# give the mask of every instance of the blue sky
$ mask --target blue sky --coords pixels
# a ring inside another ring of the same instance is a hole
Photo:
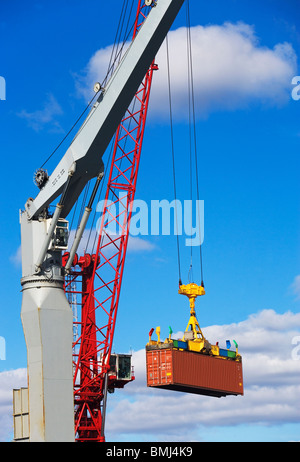
[[[234,428],[234,440],[286,441],[299,439],[300,424],[295,410],[299,394],[300,362],[292,358],[292,339],[300,335],[299,306],[300,295],[299,196],[300,102],[292,98],[292,77],[299,75],[300,39],[299,1],[217,1],[213,3],[190,1],[194,66],[200,196],[204,203],[204,224],[203,263],[206,294],[197,304],[198,323],[210,333],[237,333],[241,353],[249,358],[244,405],[237,400],[212,402],[199,397],[199,407],[206,406],[209,424],[207,429],[201,415],[192,438],[206,441],[230,439]],[[92,84],[104,76],[107,50],[113,43],[122,3],[118,0],[113,15],[110,3],[95,1],[27,1],[12,0],[0,3],[0,75],[6,80],[6,101],[0,101],[0,142],[2,157],[1,191],[2,195],[1,232],[2,251],[0,333],[6,344],[6,360],[0,360],[0,439],[8,438],[5,426],[9,424],[10,387],[24,386],[24,375],[13,371],[26,368],[26,350],[20,318],[21,301],[20,282],[21,271],[18,250],[20,245],[19,212],[29,197],[38,194],[32,176],[71,127],[93,93]],[[175,236],[140,236],[128,251],[117,322],[114,349],[119,352],[132,351],[139,371],[131,390],[117,393],[112,397],[107,427],[111,439],[142,440],[147,434],[157,439],[154,416],[145,432],[140,431],[135,410],[162,400],[173,402],[175,394],[150,394],[143,382],[143,350],[151,327],[160,326],[167,336],[169,324],[174,332],[183,331],[188,320],[188,305],[177,293],[178,275]],[[136,196],[150,205],[152,200],[173,199],[169,120],[167,111],[165,46],[156,57],[160,70],[155,72]],[[189,160],[186,91],[185,41],[185,8],[176,20],[169,37],[174,114],[177,184],[179,200],[189,199]],[[127,433],[116,424],[117,409],[125,409],[132,421],[132,430]],[[189,249],[180,241],[183,283],[188,281]],[[176,396],[177,411],[190,406],[189,396]],[[194,251],[194,277],[199,282],[198,251]],[[50,172],[64,153],[63,149],[56,154],[48,167]],[[229,418],[238,406],[244,406],[244,417]],[[266,407],[263,417],[258,411],[264,396]],[[188,424],[183,422],[183,438],[188,439]],[[275,366],[264,375],[262,363]],[[278,351],[277,338],[281,339],[283,352]],[[179,438],[175,431],[164,438]],[[275,377],[274,372],[279,366],[283,372]],[[292,412],[278,411],[279,406]]]

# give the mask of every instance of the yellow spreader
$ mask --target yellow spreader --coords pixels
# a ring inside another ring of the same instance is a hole
[[[210,343],[206,340],[203,334],[197,319],[195,309],[195,299],[199,296],[205,295],[205,290],[203,286],[200,286],[195,283],[190,283],[186,285],[180,285],[178,293],[186,296],[189,298],[190,308],[190,317],[182,341],[189,341],[189,347],[191,350],[198,351],[211,347]]]

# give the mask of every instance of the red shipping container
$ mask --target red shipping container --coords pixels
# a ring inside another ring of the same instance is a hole
[[[243,387],[242,362],[211,356],[189,351],[183,351],[170,348],[165,349],[147,349],[146,354],[147,378],[147,386],[197,394],[219,397],[230,395],[243,395]]]

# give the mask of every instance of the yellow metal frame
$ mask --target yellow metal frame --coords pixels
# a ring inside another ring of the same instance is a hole
[[[223,360],[231,359],[229,360],[241,361],[241,357],[238,353],[238,343],[233,339],[236,349],[236,353],[235,358],[229,355],[229,348],[227,355],[220,355],[220,350],[218,343],[215,345],[211,344],[204,336],[197,319],[195,309],[195,299],[199,296],[205,295],[205,291],[203,285],[199,286],[195,283],[191,283],[186,285],[180,285],[178,293],[188,297],[190,306],[190,316],[184,336],[181,340],[186,343],[189,351],[192,351],[219,357]],[[163,344],[170,344],[174,342],[171,337],[172,333],[171,327],[169,325],[169,337],[163,342],[161,341],[160,328],[158,325],[155,330],[157,337],[157,341],[152,340],[151,336],[154,331],[152,328],[149,334],[149,339],[148,346],[157,345],[160,347]],[[184,349],[179,348],[179,350],[184,351]],[[187,335],[191,333],[194,335]]]
[[[203,348],[206,341],[196,317],[195,306],[195,299],[199,296],[205,295],[204,287],[198,285],[194,283],[189,284],[180,286],[178,293],[186,296],[189,298],[190,308],[190,316],[189,321],[186,328],[186,331],[191,330],[194,334],[194,340],[189,341],[189,349],[193,349],[195,351],[199,351]],[[192,344],[197,341],[198,345]]]

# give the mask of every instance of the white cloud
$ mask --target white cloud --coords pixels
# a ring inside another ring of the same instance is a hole
[[[255,34],[254,27],[240,22],[236,24],[226,23],[219,25],[198,26],[191,28],[194,84],[196,108],[196,115],[201,117],[218,110],[232,110],[246,107],[254,102],[269,104],[281,104],[290,98],[291,87],[290,82],[296,71],[296,55],[290,43],[278,43],[272,49],[261,45]],[[187,89],[187,63],[186,28],[181,28],[169,33],[169,44],[173,111],[176,118],[188,118]],[[150,105],[150,117],[157,119],[168,116],[168,91],[167,76],[166,47],[164,43],[156,58],[160,70],[154,74]],[[91,89],[96,80],[102,81],[107,69],[112,47],[107,47],[97,51],[90,60],[85,71],[85,78],[78,83],[81,92],[88,95],[87,88]]]
[[[253,27],[243,23],[234,24],[226,23],[221,26],[213,25],[204,27],[199,25],[191,30],[192,42],[192,51],[196,111],[198,115],[205,115],[216,110],[231,110],[246,107],[253,102],[276,104],[286,101],[290,96],[290,77],[295,74],[296,64],[296,57],[292,47],[289,43],[276,44],[273,49],[261,46],[257,38]],[[181,28],[169,34],[170,60],[172,95],[174,111],[178,116],[187,106],[187,77],[186,28]],[[163,46],[157,57],[160,70],[155,76],[151,103],[155,112],[163,107],[162,101],[167,94],[166,69],[165,46]]]
[[[76,80],[77,89],[80,95],[84,96],[86,100],[90,100],[94,84],[99,81],[101,84],[104,80],[109,66],[110,60],[111,55],[113,50],[113,45],[111,45],[99,50],[92,56],[87,65],[84,71],[82,76],[78,75],[75,76]],[[128,47],[125,45],[124,50]]]
[[[10,256],[10,262],[17,267],[19,267],[21,265],[22,261],[22,249],[20,245],[14,254]]]
[[[129,235],[127,250],[128,253],[149,252],[158,249],[156,245],[150,241],[142,238]],[[77,252],[78,255],[83,255],[86,251],[89,252],[89,247],[87,250],[87,246],[93,245],[95,238],[95,231],[92,235],[91,240],[89,237],[90,230],[86,230],[79,245]],[[22,250],[20,245],[15,253],[10,257],[10,261],[15,267],[20,267],[22,263]],[[71,246],[74,240],[75,234],[75,229],[71,229],[69,241],[70,243],[68,251],[70,251]]]
[[[84,233],[77,251],[78,255],[82,255],[86,252],[96,251],[96,247],[97,241],[99,236],[95,229],[92,230],[91,237],[90,235],[90,231],[88,228]],[[140,252],[144,251],[148,252],[156,249],[156,245],[148,240],[133,236],[129,235],[127,248],[127,252]],[[104,249],[103,252],[109,254],[116,251],[115,245],[111,245]],[[75,229],[72,229],[70,233],[69,243],[70,243],[69,247],[71,247],[75,237]],[[104,247],[109,241],[108,237],[106,235],[102,244]],[[110,233],[111,239],[115,239],[120,235],[116,234]],[[92,247],[95,247],[93,250]]]
[[[275,425],[282,426],[282,439],[288,441],[290,435],[284,433],[285,424],[299,424],[300,406],[300,359],[299,341],[300,337],[300,315],[289,312],[280,314],[272,310],[264,310],[250,316],[242,322],[226,325],[215,325],[202,328],[205,335],[211,342],[236,339],[243,358],[244,384],[244,396],[220,398],[215,398],[150,388],[146,387],[145,350],[140,350],[133,353],[133,362],[136,380],[121,390],[117,390],[115,394],[108,397],[108,412],[106,422],[107,441],[202,441],[201,430],[209,428],[218,434],[217,430],[230,426],[236,427],[232,440],[239,435],[239,425],[263,426],[271,427]],[[12,426],[12,389],[26,385],[26,370],[19,370],[0,373],[0,440],[8,439]],[[297,336],[298,344],[292,342]],[[292,354],[297,347],[297,355]],[[191,431],[191,421],[194,425]]]
[[[128,243],[128,251],[131,252],[137,252],[146,251],[148,252],[157,249],[156,245],[149,241],[145,239],[138,237],[129,236]]]
[[[46,127],[53,132],[62,133],[63,130],[56,117],[62,115],[63,112],[61,107],[53,95],[49,94],[43,108],[32,112],[24,110],[16,114],[21,118],[25,119],[30,127],[34,129],[35,131],[39,131]]]

